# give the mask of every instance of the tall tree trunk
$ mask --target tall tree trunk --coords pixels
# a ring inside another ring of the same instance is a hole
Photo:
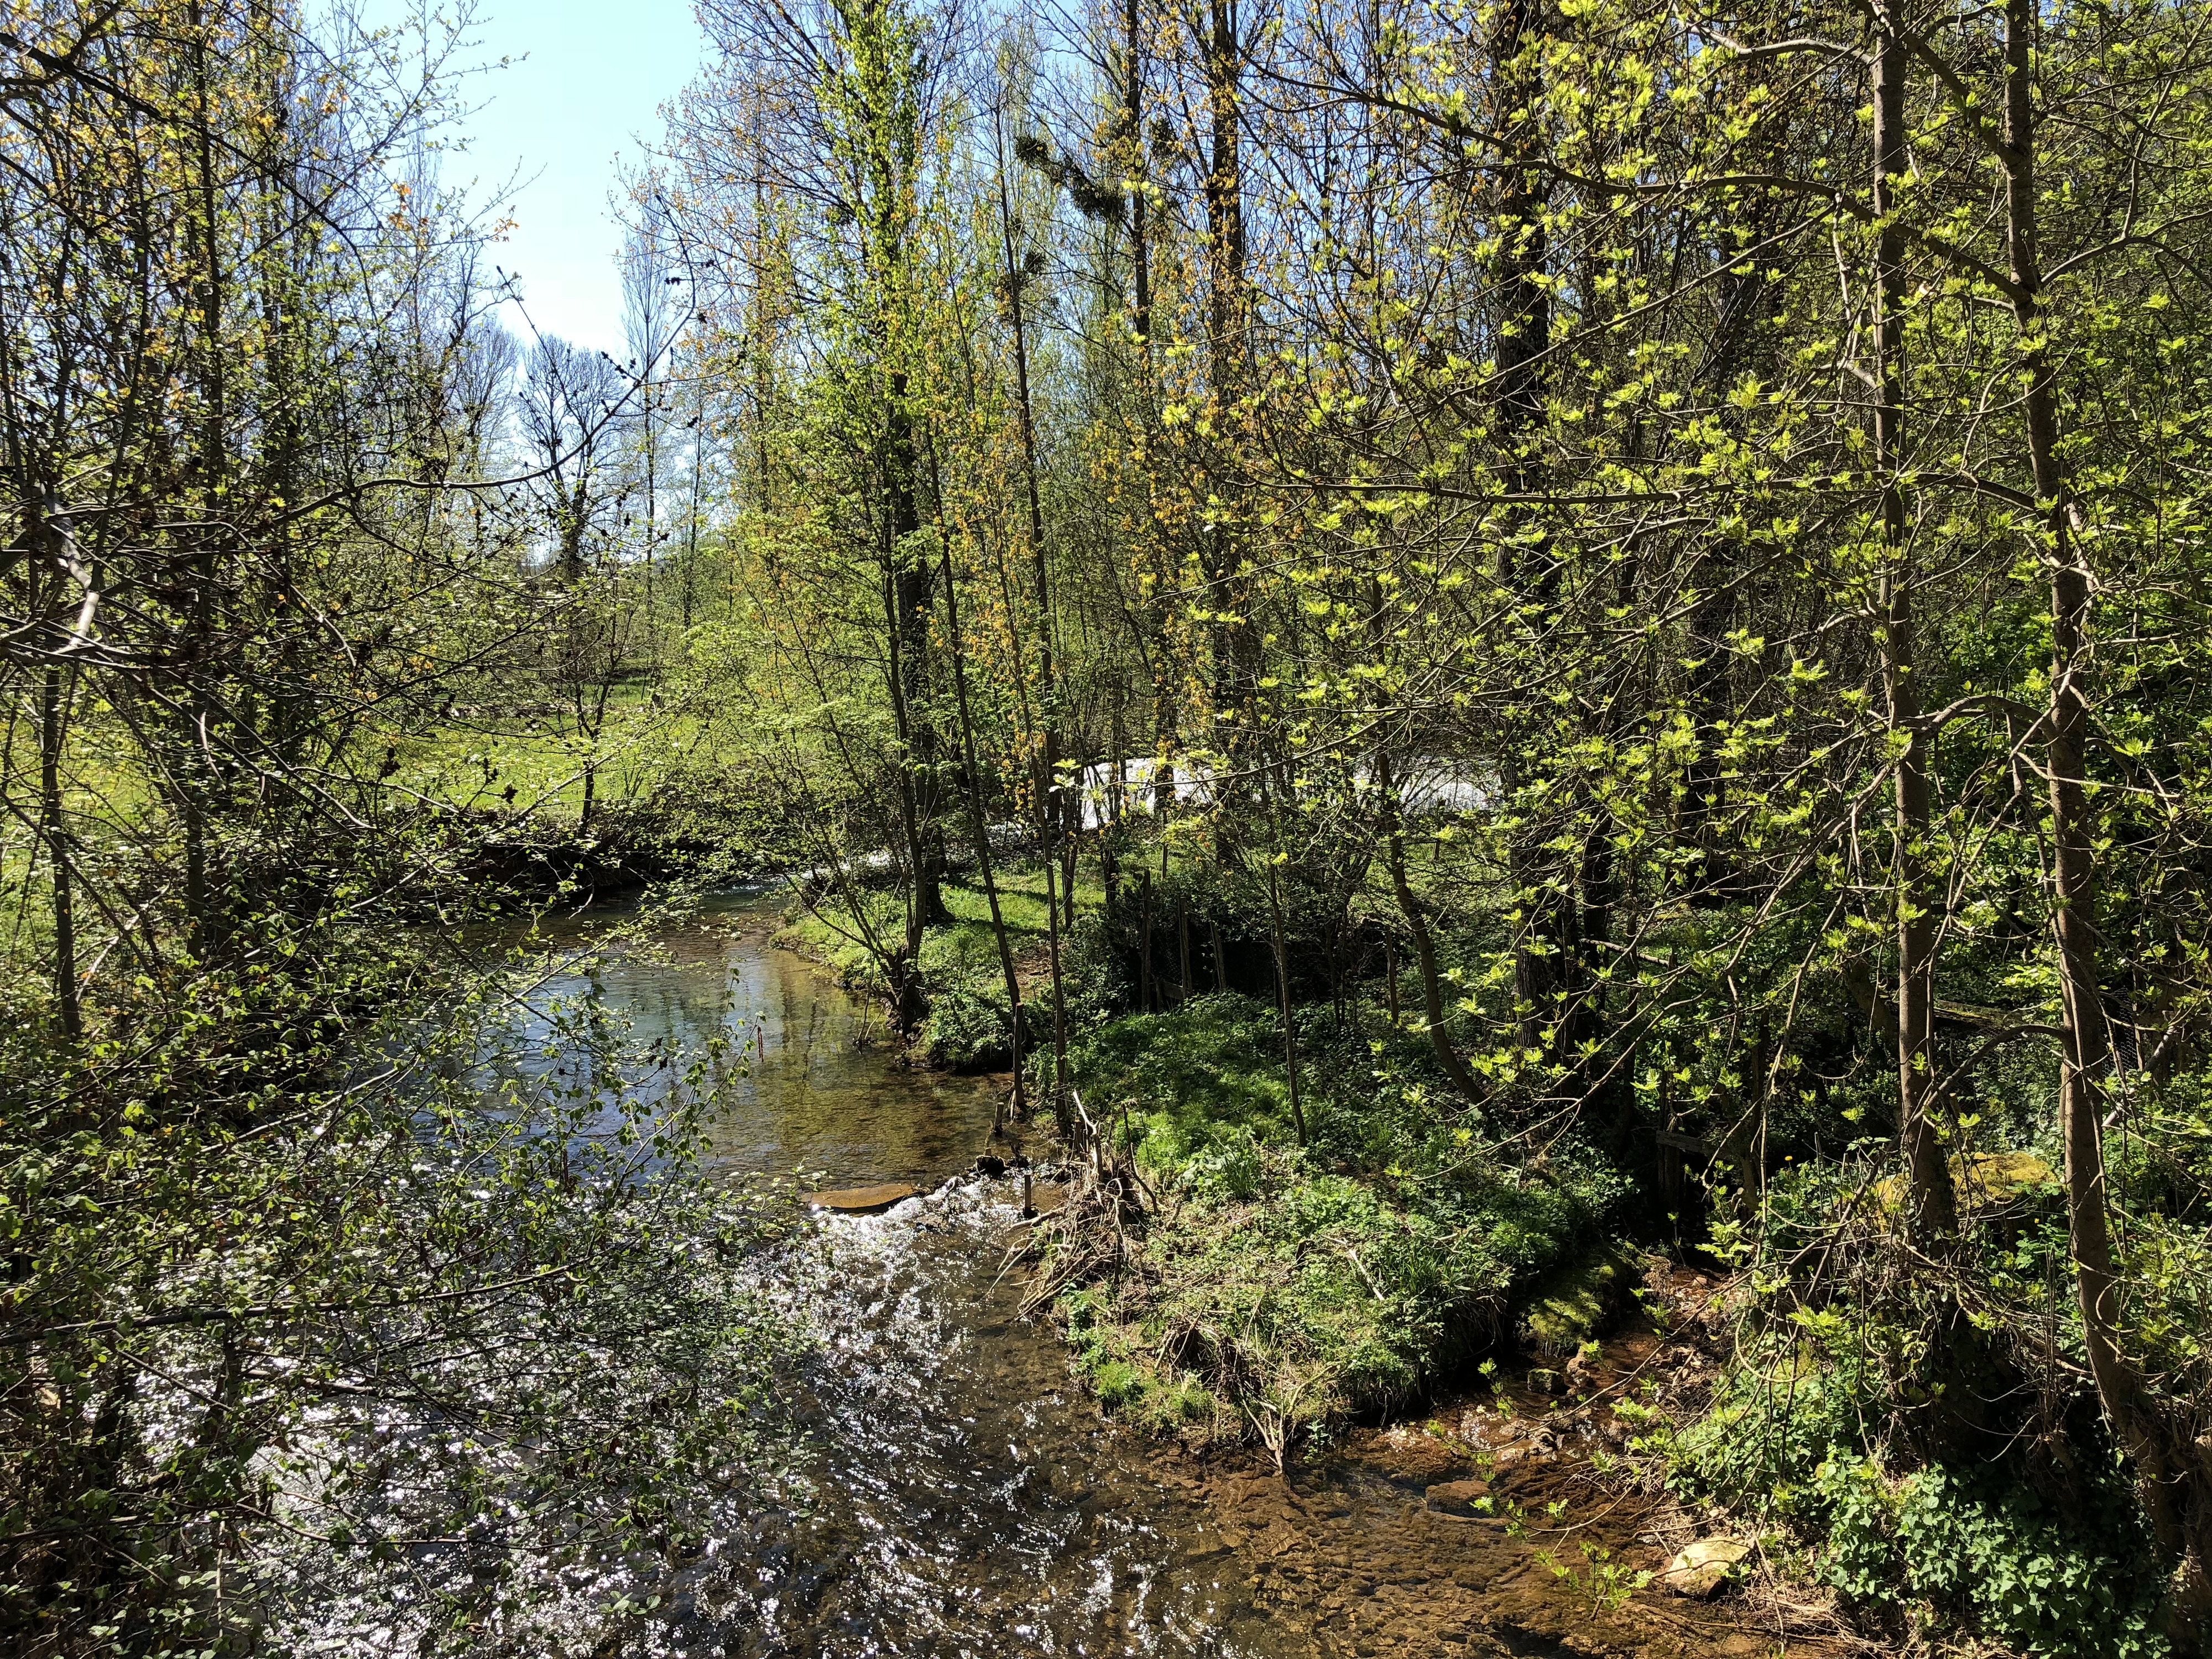
[[[1502,0],[1494,17],[1489,69],[1502,149],[1495,210],[1498,249],[1494,263],[1498,293],[1497,424],[1506,487],[1522,503],[1538,491],[1544,479],[1540,444],[1552,310],[1544,175],[1538,165],[1542,134],[1537,117],[1542,87],[1539,46],[1542,30],[1541,0]],[[1536,1050],[1555,991],[1561,938],[1572,924],[1561,912],[1574,902],[1562,882],[1554,891],[1546,881],[1541,856],[1524,835],[1514,834],[1506,849],[1510,872],[1522,915],[1515,945],[1516,990],[1524,1049]],[[1554,561],[1526,505],[1508,507],[1496,558],[1499,586],[1547,600],[1557,585]],[[1510,800],[1522,782],[1516,748],[1509,739],[1501,762],[1501,782]]]
[[[1181,730],[1176,682],[1169,666],[1170,572],[1158,567],[1159,537],[1156,517],[1151,444],[1154,431],[1152,272],[1148,179],[1143,126],[1145,74],[1141,0],[1124,0],[1122,108],[1128,170],[1132,269],[1132,325],[1135,350],[1132,368],[1136,409],[1135,466],[1142,492],[1139,559],[1153,574],[1153,592],[1140,597],[1138,611],[1152,678],[1152,753],[1159,763],[1152,780],[1153,809],[1163,821],[1173,805],[1172,774],[1166,761],[1178,744]]]
[[[902,825],[907,837],[916,928],[951,921],[942,895],[944,851],[938,808],[943,756],[936,726],[926,707],[933,572],[929,562],[915,555],[912,538],[921,526],[912,420],[906,410],[907,376],[893,375],[886,436],[884,557],[895,716],[901,748]]]
[[[1152,877],[1147,868],[1140,877],[1140,951],[1139,1012],[1148,1014],[1157,1012],[1157,1000],[1154,985],[1153,953],[1154,917]]]
[[[948,632],[978,873],[985,890],[993,932],[1008,1001],[1011,1063],[1013,1075],[1012,1108],[1017,1117],[1026,1117],[1028,1109],[1022,1048],[1023,1004],[1018,969],[995,878],[989,831],[964,664],[964,644],[949,538],[939,527],[940,575],[945,592]]]
[[[904,659],[906,629],[903,608],[905,592],[893,552],[895,520],[887,514],[884,521],[882,592],[885,611],[888,680],[898,754],[897,801],[908,878],[902,943],[896,955],[890,989],[897,1023],[902,1032],[912,1033],[927,1012],[919,980],[919,963],[926,921],[921,890],[926,858],[913,723],[908,694],[915,681]]]
[[[754,416],[754,509],[765,518],[774,511],[775,499],[769,441],[770,414],[774,404],[774,363],[769,280],[768,202],[763,162],[757,159],[753,180],[755,222],[762,246],[761,265],[756,275],[750,355],[753,380]]]
[[[1211,521],[1200,528],[1207,580],[1212,592],[1215,710],[1228,729],[1219,747],[1238,756],[1247,750],[1258,679],[1260,641],[1243,549],[1234,457],[1221,453],[1240,424],[1248,313],[1247,242],[1241,162],[1241,113],[1243,51],[1237,0],[1208,0],[1202,52],[1210,145],[1203,189],[1207,215],[1207,352],[1215,428]]]
[[[1688,671],[1688,700],[1698,740],[1686,772],[1680,840],[1695,857],[1685,866],[1682,883],[1692,904],[1724,905],[1740,897],[1735,861],[1725,824],[1728,787],[1724,726],[1735,712],[1736,679],[1729,638],[1740,613],[1744,569],[1740,529],[1726,519],[1700,532],[1692,582],[1696,593],[1688,628],[1694,662]],[[1741,440],[1747,421],[1729,398],[1756,328],[1779,290],[1775,274],[1762,260],[1771,222],[1781,217],[1781,205],[1769,198],[1742,222],[1732,198],[1718,221],[1700,231],[1730,255],[1714,282],[1718,312],[1715,331],[1697,378],[1720,426],[1731,440]],[[1777,146],[1766,166],[1778,173],[1789,164]],[[1633,561],[1623,561],[1623,582],[1632,582]]]
[[[1143,125],[1144,55],[1141,27],[1141,0],[1125,0],[1123,9],[1123,118],[1128,146],[1129,177],[1136,187],[1129,191],[1133,271],[1133,327],[1140,357],[1139,373],[1148,381],[1151,359],[1152,299]]]
[[[912,895],[908,927],[915,965],[921,927],[950,921],[943,899],[944,840],[938,811],[943,753],[927,698],[933,564],[916,553],[911,539],[921,526],[920,493],[924,458],[910,404],[911,304],[913,190],[919,164],[896,70],[894,9],[872,2],[850,16],[866,109],[858,138],[867,179],[876,350],[884,375],[879,488],[884,491],[884,562],[895,709],[901,749],[902,827],[907,837]],[[918,984],[910,994],[917,1009],[921,1001]]]
[[[1909,50],[1903,0],[1879,0],[1875,15],[1873,209],[1879,222],[1875,252],[1877,379],[1875,462],[1880,487],[1881,583],[1878,628],[1890,730],[1905,737],[1895,774],[1893,889],[1899,958],[1895,1051],[1899,1087],[1899,1133],[1910,1183],[1909,1229],[1922,1242],[1948,1237],[1957,1231],[1956,1200],[1946,1149],[1936,1115],[1939,1104],[1932,1032],[1935,919],[1940,901],[1930,887],[1926,866],[1929,828],[1929,734],[1923,727],[1915,671],[1906,501],[1899,475],[1903,466],[1902,352],[1905,240],[1893,220],[1909,163],[1905,105]]]
[[[76,932],[72,899],[72,872],[60,776],[62,750],[66,740],[67,701],[64,668],[52,663],[44,669],[40,725],[41,827],[51,869],[52,912],[54,936],[54,982],[60,1027],[64,1036],[73,1041],[83,1034],[76,961]]]
[[[204,351],[199,376],[201,428],[197,481],[208,504],[220,501],[228,482],[228,381],[223,334],[226,301],[215,149],[214,82],[209,61],[209,21],[197,0],[188,9],[192,82],[196,99],[197,207],[204,264],[195,276]],[[217,708],[210,683],[216,670],[215,605],[218,572],[214,532],[204,529],[192,558],[190,640],[183,658],[191,679],[185,701],[191,717],[183,769],[183,812],[186,846],[185,893],[189,949],[195,960],[204,960],[214,941],[216,921],[209,864],[210,817],[216,779],[214,756]]]
[[[1029,547],[1038,638],[1039,765],[1036,794],[1049,860],[1057,837],[1066,836],[1066,801],[1056,785],[1061,756],[1049,566],[1042,511],[1024,300],[1028,273],[1015,247],[1003,131],[994,113],[994,134],[998,146],[997,189],[1000,215],[1001,248],[1016,377],[1017,413],[1022,449]],[[1069,919],[1072,922],[1073,883],[1068,880]]]
[[[2029,457],[2051,570],[2051,653],[2046,747],[2051,826],[2051,878],[2063,1031],[2059,1105],[2072,1260],[2087,1357],[2102,1407],[2137,1474],[2159,1541],[2185,1559],[2184,1605],[2199,1620],[2212,1602],[2212,1500],[2202,1476],[2170,1455],[2164,1425],[2139,1369],[2123,1346],[2103,1143],[2104,1080],[2113,1061],[2100,980],[2093,819],[2086,793],[2088,649],[2093,586],[2070,479],[2060,454],[2060,416],[2054,378],[2045,346],[2036,185],[2032,43],[2037,16],[2033,0],[2007,0],[2004,115],[2008,258],[2016,325],[2027,347],[2021,363]]]

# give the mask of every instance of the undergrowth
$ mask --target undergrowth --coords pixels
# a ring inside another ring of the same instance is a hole
[[[1623,1182],[1596,1153],[1567,1141],[1535,1158],[1510,1152],[1480,1115],[1441,1096],[1416,1044],[1383,1023],[1311,1010],[1301,1022],[1301,1073],[1310,1137],[1297,1145],[1276,1016],[1265,1005],[1227,993],[1197,1000],[1172,1013],[1115,1021],[1084,1039],[1070,1055],[1073,1085],[1152,1195],[1113,1270],[1084,1272],[1064,1261],[1060,1309],[1084,1376],[1109,1408],[1197,1439],[1255,1436],[1281,1457],[1292,1443],[1352,1416],[1395,1410],[1508,1333],[1517,1304],[1555,1263],[1603,1245],[1603,1221]]]
[[[1978,1195],[1964,1187],[1966,1226],[1947,1282],[1899,1273],[1885,1234],[1895,1218],[1864,1197],[1881,1186],[1830,1166],[1785,1172],[1769,1189],[1765,1230],[1756,1239],[1723,1226],[1718,1243],[1747,1268],[1734,1356],[1704,1411],[1680,1427],[1655,1416],[1634,1447],[1660,1455],[1674,1489],[1690,1502],[1721,1506],[1792,1540],[1802,1575],[1832,1591],[1861,1623],[1903,1644],[1965,1637],[2053,1659],[2133,1659],[2170,1652],[2167,1580],[2136,1499],[2091,1401],[2054,1379],[2037,1352],[2081,1360],[2078,1316],[2058,1286],[2069,1256],[2063,1215],[2051,1174]]]

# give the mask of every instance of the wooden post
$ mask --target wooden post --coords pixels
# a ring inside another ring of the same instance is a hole
[[[1139,1011],[1148,1014],[1155,1012],[1155,1005],[1152,967],[1153,922],[1151,874],[1147,868],[1141,876],[1140,975]]]
[[[1192,973],[1191,967],[1190,932],[1187,904],[1178,903],[1179,951],[1178,1006],[1190,996]]]

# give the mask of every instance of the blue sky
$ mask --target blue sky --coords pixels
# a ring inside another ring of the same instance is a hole
[[[510,210],[518,225],[493,256],[501,268],[519,276],[532,321],[540,329],[621,356],[621,297],[614,263],[621,236],[609,206],[624,165],[635,166],[660,131],[659,107],[690,81],[703,46],[689,0],[485,0],[465,62],[508,65],[469,78],[468,154],[448,158],[444,172],[448,188],[477,179],[479,196],[517,175],[521,182]],[[380,0],[372,15],[400,15],[403,5]]]

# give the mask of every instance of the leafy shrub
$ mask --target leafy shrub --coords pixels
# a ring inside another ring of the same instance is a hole
[[[1853,1604],[1893,1618],[1917,1605],[1943,1624],[1972,1630],[2023,1652],[2059,1659],[2138,1659],[2167,1651],[2155,1623],[2161,1581],[2130,1499],[2110,1478],[2073,1492],[2063,1504],[2047,1499],[2017,1457],[1966,1473],[1938,1463],[1893,1475],[1871,1454],[1869,1430],[1887,1411],[1874,1368],[1809,1340],[1765,1345],[1723,1382],[1706,1415],[1671,1439],[1655,1437],[1670,1456],[1677,1490],[1785,1522],[1817,1543],[1815,1576]]]
[[[933,996],[923,1045],[930,1065],[957,1072],[994,1070],[1012,1063],[1011,1025],[1003,994],[995,998],[965,984],[956,984]]]
[[[2166,1653],[2168,1644],[2154,1626],[2160,1576],[2148,1569],[2147,1544],[2130,1510],[2111,1492],[2061,1514],[2025,1481],[2007,1479],[2011,1470],[1980,1470],[1968,1475],[1936,1465],[1889,1484],[1867,1459],[1844,1455],[1821,1466],[1815,1484],[1832,1510],[1831,1533],[1821,1570],[1823,1580],[1856,1601],[1919,1599],[1946,1617],[2028,1653],[2059,1659],[2133,1659]]]
[[[1183,1185],[1194,1194],[1208,1200],[1249,1200],[1258,1195],[1261,1170],[1261,1149],[1248,1126],[1234,1125],[1211,1137],[1206,1149],[1195,1153],[1183,1163],[1179,1172]]]
[[[1835,1456],[1835,1447],[1863,1445],[1869,1427],[1886,1409],[1875,1396],[1879,1383],[1849,1352],[1823,1362],[1802,1345],[1783,1337],[1754,1350],[1721,1383],[1705,1415],[1682,1431],[1671,1447],[1674,1484],[1686,1497],[1732,1504],[1751,1499],[1778,1519],[1824,1522],[1826,1517],[1812,1487],[1817,1471]]]

